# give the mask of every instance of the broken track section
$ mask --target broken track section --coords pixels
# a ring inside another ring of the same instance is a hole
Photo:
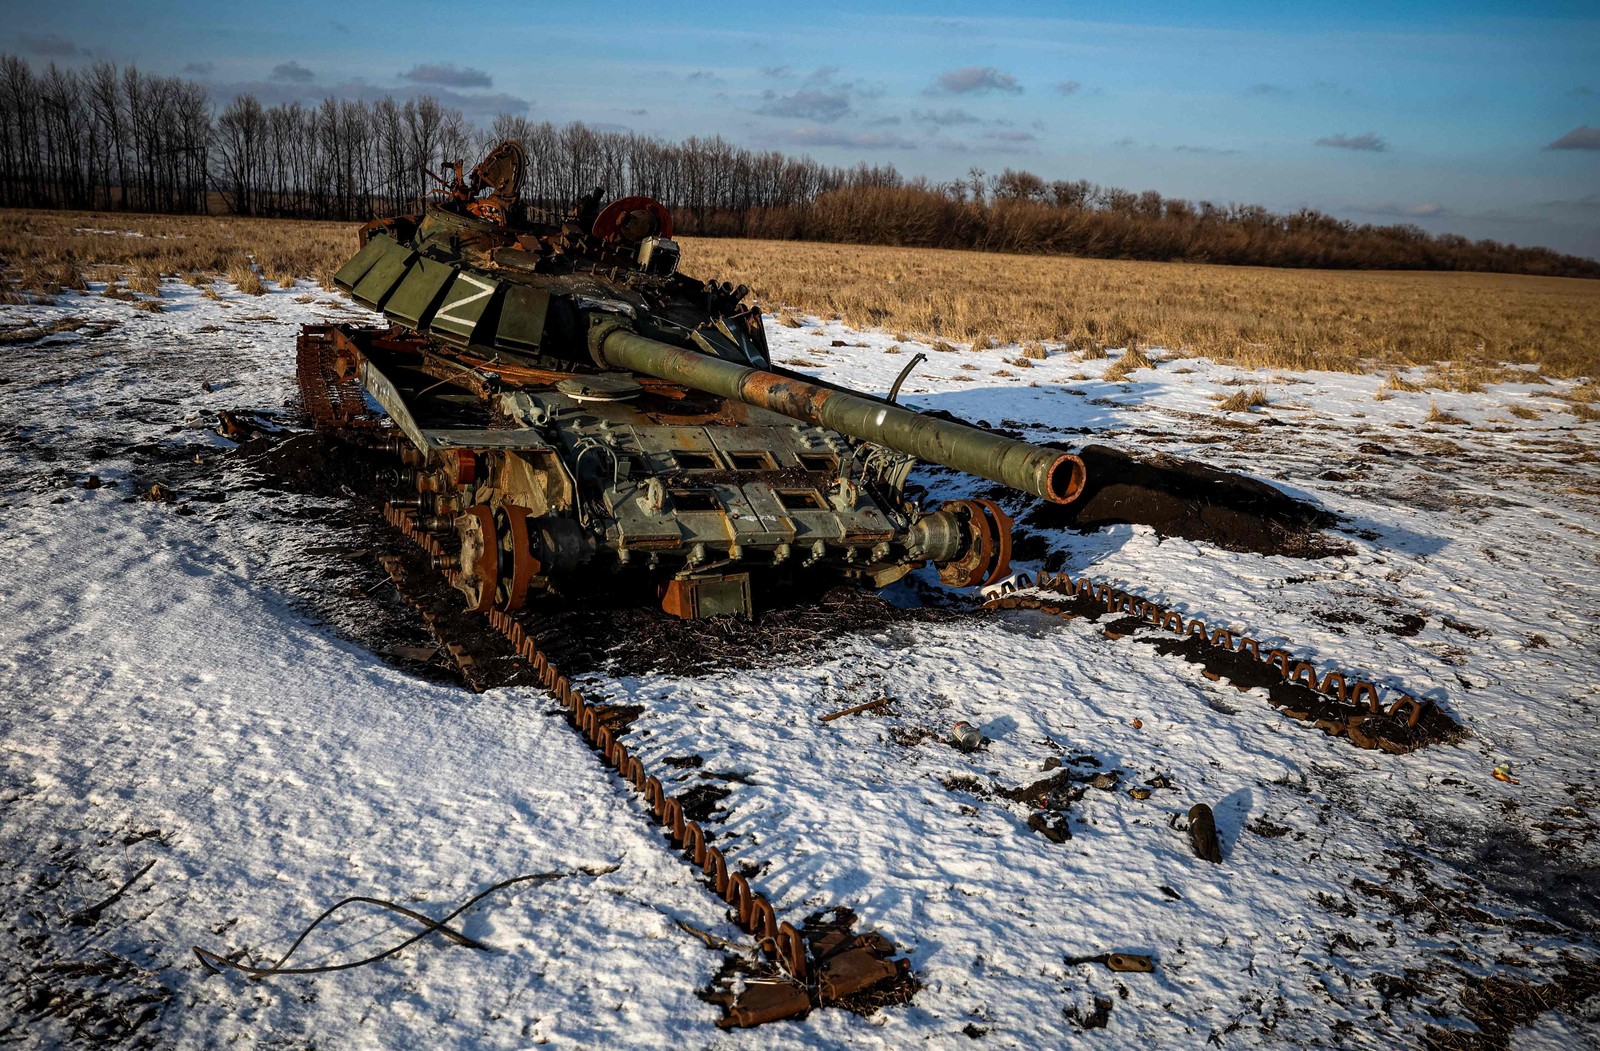
[[[1265,648],[1257,638],[1226,628],[1211,629],[1203,619],[1184,616],[1139,595],[1084,576],[1076,580],[1064,574],[1042,575],[1036,582],[1020,577],[1021,589],[994,591],[985,606],[991,609],[1033,609],[1068,619],[1105,620],[1104,633],[1113,638],[1131,637],[1201,666],[1208,679],[1226,680],[1241,690],[1265,688],[1270,702],[1292,718],[1310,722],[1330,736],[1342,737],[1358,747],[1403,754],[1430,744],[1455,740],[1464,732],[1459,724],[1431,702],[1394,689],[1387,694],[1374,683],[1333,668],[1325,672],[1281,647]]]
[[[836,930],[802,930],[778,918],[768,898],[753,889],[746,875],[730,869],[723,851],[711,843],[700,823],[686,818],[683,799],[667,794],[659,777],[649,772],[621,740],[636,709],[624,713],[618,707],[590,702],[557,667],[518,618],[493,609],[482,617],[529,665],[536,680],[565,709],[569,724],[581,733],[600,758],[639,793],[651,818],[664,827],[671,843],[708,878],[709,886],[731,907],[736,924],[755,937],[766,964],[723,973],[731,981],[738,977],[739,983],[711,994],[725,1008],[723,1027],[746,1027],[806,1013],[814,1007],[848,1004],[867,992],[898,1002],[908,999],[915,988],[906,959],[897,957],[896,946],[875,932],[840,938]],[[387,506],[387,520],[431,556],[444,553],[431,534],[416,529],[410,510]],[[404,562],[392,558],[384,566],[406,595]]]

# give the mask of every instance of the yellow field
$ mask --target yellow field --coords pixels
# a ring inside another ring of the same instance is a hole
[[[685,238],[684,269],[691,274],[748,284],[768,308],[795,324],[802,313],[954,342],[1038,343],[1085,352],[1137,344],[1262,367],[1368,371],[1415,365],[1435,366],[1437,385],[1468,389],[1493,378],[1500,363],[1537,364],[1548,375],[1567,377],[1600,375],[1600,281],[1483,274],[1286,270],[788,242]],[[135,288],[152,286],[156,275],[224,274],[241,284],[299,276],[327,280],[356,247],[355,225],[298,221],[0,210],[0,261],[14,282],[12,296],[93,280],[125,279]]]
[[[252,258],[261,277],[275,281],[309,276],[330,285],[333,272],[358,249],[357,224],[217,217],[39,211],[0,209],[0,263],[24,291],[47,291],[51,285],[71,285],[72,278],[141,280],[158,273],[170,276],[249,274]]]
[[[1290,270],[784,242],[685,239],[684,268],[692,273],[748,283],[771,310],[788,308],[864,327],[880,327],[967,343],[992,339],[1004,344],[1033,341],[1080,350],[1140,344],[1262,367],[1369,371],[1393,366],[1453,363],[1440,371],[1452,386],[1483,382],[1499,363],[1538,364],[1550,375],[1567,377],[1600,373],[1600,281],[1467,273]]]

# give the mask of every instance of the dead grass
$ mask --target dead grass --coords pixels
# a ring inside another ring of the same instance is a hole
[[[882,327],[961,344],[997,336],[1003,343],[1057,342],[1090,356],[1134,342],[1253,367],[1364,372],[1451,363],[1458,367],[1538,364],[1551,376],[1600,375],[1600,281],[1471,273],[1297,270],[1106,260],[850,245],[684,238],[684,270],[699,277],[737,280],[751,286],[769,309],[783,307],[827,317],[835,312],[857,327]]]
[[[18,301],[25,301],[28,296],[52,297],[68,290],[84,291],[87,287],[82,274],[74,263],[69,260],[47,260],[32,259],[23,261],[16,269],[15,279]]]
[[[228,270],[227,277],[242,294],[259,296],[266,294],[266,289],[259,276],[248,260],[241,260]]]
[[[1131,372],[1143,368],[1154,368],[1154,364],[1140,349],[1137,345],[1130,345],[1117,360],[1108,367],[1102,377],[1109,382],[1120,382],[1125,380]]]
[[[1232,412],[1248,412],[1257,407],[1268,405],[1269,401],[1265,392],[1262,388],[1256,387],[1237,391],[1223,399],[1218,405],[1219,411]]]
[[[1430,402],[1430,411],[1424,422],[1441,424],[1464,425],[1469,421],[1442,410],[1434,403]]]
[[[126,275],[126,281],[129,289],[140,294],[160,296],[161,273],[152,268],[142,265],[131,268]]]
[[[1289,369],[1322,368],[1359,372],[1445,365],[1435,373],[1446,390],[1497,376],[1501,363],[1534,364],[1558,378],[1600,374],[1600,281],[1487,274],[1286,270],[828,244],[685,238],[685,270],[696,276],[748,283],[768,308],[841,319],[854,328],[892,328],[901,342],[915,335],[945,347],[1059,342],[1091,359],[1134,343],[1248,366]],[[357,249],[356,224],[214,217],[0,210],[0,266],[11,280],[0,284],[3,296],[47,295],[121,277],[135,267],[197,281],[250,270],[257,284],[263,275],[280,285],[304,276],[330,286],[332,272]]]
[[[1022,357],[1030,359],[1041,360],[1048,358],[1049,352],[1042,343],[1035,341],[1027,341],[1022,345],[1021,350]]]
[[[1389,391],[1415,393],[1420,392],[1423,388],[1406,380],[1396,372],[1390,371],[1380,391]]]
[[[1530,407],[1519,405],[1509,405],[1508,410],[1512,415],[1521,419],[1533,420],[1541,418],[1541,413]]]
[[[279,283],[306,276],[331,283],[331,274],[357,250],[357,224],[220,217],[41,211],[0,209],[0,268],[24,283],[82,289],[84,280],[109,281],[127,276],[133,289],[141,291],[136,274],[180,274],[191,284],[201,285],[213,277],[239,271],[251,262]]]
[[[1486,383],[1492,383],[1499,379],[1500,370],[1477,365],[1461,366],[1449,363],[1434,366],[1424,382],[1427,387],[1463,393],[1480,393]]]

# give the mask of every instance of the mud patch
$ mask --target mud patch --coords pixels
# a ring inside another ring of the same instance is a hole
[[[160,830],[128,826],[95,832],[89,841],[103,856],[59,845],[50,851],[45,866],[32,870],[28,879],[5,879],[5,941],[15,949],[13,984],[3,992],[10,1012],[0,1023],[0,1044],[62,1043],[69,1046],[146,1048],[164,1046],[159,1019],[174,1000],[175,990],[163,981],[164,962],[153,957],[137,930],[162,892],[150,890],[167,876],[160,868],[170,836]],[[9,862],[0,871],[13,878]]]
[[[1023,524],[1042,529],[1070,529],[1088,533],[1115,524],[1144,524],[1163,535],[1211,543],[1227,549],[1311,559],[1348,553],[1349,546],[1321,532],[1337,523],[1337,517],[1260,481],[1161,453],[1136,457],[1112,447],[1091,444],[1078,451],[1087,469],[1087,484],[1077,499],[1066,505],[1039,503],[1021,519]]]
[[[1424,1031],[1423,1046],[1431,1051],[1499,1051],[1510,1047],[1514,1032],[1533,1023],[1543,1013],[1556,1010],[1572,1013],[1586,1021],[1600,1020],[1600,963],[1564,956],[1560,974],[1550,981],[1541,983],[1498,975],[1465,975],[1460,997],[1464,1014],[1477,1028],[1477,1032],[1431,1025]]]
[[[393,457],[379,457],[368,450],[319,432],[306,432],[286,435],[257,434],[254,438],[240,444],[234,452],[236,464],[257,476],[263,489],[318,496],[359,495],[377,506],[379,485],[394,468]]]
[[[946,622],[966,615],[960,610],[925,606],[906,608],[894,605],[878,595],[848,587],[834,587],[814,597],[791,592],[784,597],[793,604],[761,611],[754,620],[729,616],[690,621],[672,617],[655,608],[626,604],[627,595],[618,596],[612,608],[576,608],[549,601],[540,603],[525,620],[539,623],[538,641],[569,674],[600,672],[612,676],[658,674],[693,677],[721,670],[766,667],[791,657],[816,655],[820,639],[836,640],[855,634],[881,631],[895,624]]]
[[[685,819],[703,824],[711,820],[713,816],[723,810],[721,802],[731,794],[729,789],[713,784],[701,782],[676,795],[682,807]]]

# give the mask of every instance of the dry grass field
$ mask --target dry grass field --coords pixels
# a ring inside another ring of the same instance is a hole
[[[1494,379],[1502,363],[1534,364],[1553,377],[1600,375],[1600,281],[1467,273],[1284,270],[755,240],[684,239],[684,267],[690,273],[748,284],[766,307],[796,325],[802,313],[968,345],[1023,344],[1025,356],[1069,350],[1096,355],[1108,347],[1144,346],[1260,367],[1373,371],[1420,365],[1432,368],[1429,385],[1467,391]],[[160,275],[194,278],[220,273],[247,290],[298,276],[325,282],[356,247],[355,224],[229,218],[0,210],[0,260],[11,283],[2,291],[13,297],[81,286],[84,280],[119,281],[134,291],[153,290]]]
[[[1143,344],[1186,355],[1275,368],[1316,368],[1362,372],[1399,366],[1437,366],[1441,384],[1459,389],[1489,380],[1500,363],[1537,364],[1549,375],[1568,377],[1600,374],[1600,281],[1470,273],[1291,270],[766,241],[686,240],[685,270],[748,283],[772,311],[787,309],[842,319],[856,327],[881,327],[971,344],[1042,342],[1052,349],[1089,350]]]
[[[101,281],[124,280],[137,291],[160,275],[179,277],[221,275],[247,286],[251,276],[275,282],[307,276],[331,286],[332,273],[358,249],[357,224],[218,217],[0,209],[0,262],[12,282],[11,293],[50,293],[56,287],[76,287],[84,280]]]

